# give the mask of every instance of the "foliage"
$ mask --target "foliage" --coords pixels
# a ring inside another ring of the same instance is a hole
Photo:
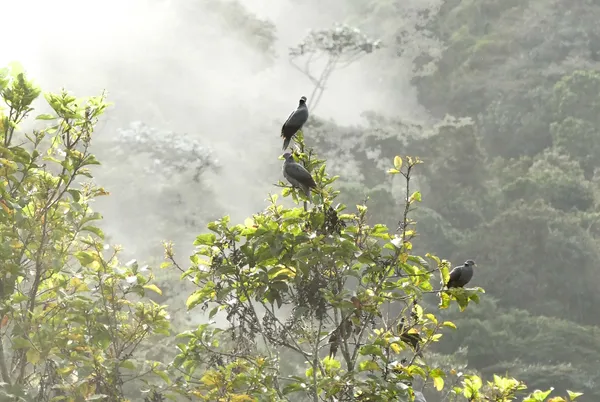
[[[530,386],[542,389],[552,386],[558,389],[577,389],[585,393],[585,398],[595,398],[597,393],[592,384],[598,382],[598,375],[594,367],[600,345],[594,327],[576,325],[569,321],[533,315],[524,310],[500,308],[497,303],[487,297],[482,303],[470,309],[468,316],[453,314],[450,318],[457,324],[458,330],[448,334],[440,345],[439,351],[443,353],[451,353],[465,341],[468,345],[465,355],[469,367],[478,367],[481,372],[488,375],[494,372],[509,372],[524,381]],[[555,337],[565,340],[559,349],[555,346]],[[539,361],[540,354],[553,357],[552,360]]]
[[[598,123],[598,26],[595,22],[600,14],[600,7],[592,2],[570,3],[558,0],[498,1],[452,1],[444,2],[423,27],[446,47],[431,74],[414,78],[420,101],[439,121],[448,115],[471,118],[471,125],[445,137],[424,135],[403,145],[408,152],[418,153],[426,163],[418,183],[424,197],[423,207],[415,216],[420,224],[419,250],[432,249],[461,260],[472,255],[483,268],[473,281],[484,286],[503,312],[489,308],[476,317],[457,320],[458,332],[440,343],[440,349],[449,353],[463,347],[469,351],[469,366],[485,374],[508,371],[536,387],[543,388],[552,383],[559,391],[570,387],[586,391],[585,401],[599,399],[593,386],[597,363],[585,364],[600,352],[600,345],[588,343],[584,352],[571,351],[564,339],[575,339],[597,330],[596,306],[598,230],[597,196],[599,192],[597,170],[599,157],[596,130]],[[374,137],[373,147],[390,148],[388,139]],[[514,333],[519,326],[531,327],[533,334]],[[468,149],[477,149],[477,158],[471,163]],[[376,1],[378,5],[392,9],[385,1]],[[357,151],[358,165],[365,158]],[[565,336],[563,325],[573,329]],[[424,50],[423,61],[432,59]],[[388,74],[402,74],[392,69]],[[376,130],[368,127],[362,133]]]
[[[102,217],[91,210],[90,204],[96,197],[108,194],[104,189],[80,180],[92,177],[90,167],[99,163],[89,149],[95,124],[108,105],[103,96],[77,99],[65,91],[43,94],[54,113],[37,116],[37,120],[50,122],[47,126],[29,133],[19,132],[19,127],[34,109],[30,106],[42,91],[25,74],[17,63],[9,69],[0,69],[0,95],[7,106],[0,111],[0,259],[3,263],[0,275],[0,367],[2,400],[21,401],[47,401],[95,399],[123,401],[128,387],[138,389],[152,378],[168,380],[159,362],[146,361],[141,354],[140,344],[154,336],[169,334],[168,316],[164,308],[142,298],[147,291],[160,292],[147,268],[133,263],[122,265],[117,258],[120,247],[115,246],[113,252],[103,242],[104,232],[93,224]]]
[[[367,205],[357,205],[357,212],[346,212],[346,205],[334,204],[339,192],[332,186],[336,179],[326,174],[325,163],[304,147],[303,138],[298,136],[299,158],[313,175],[319,187],[311,209],[296,206],[289,208],[278,203],[278,194],[269,195],[267,208],[240,224],[232,224],[227,216],[208,224],[210,232],[199,234],[194,244],[198,247],[187,270],[175,261],[171,244],[165,247],[168,264],[174,266],[198,287],[187,299],[188,310],[198,307],[209,311],[210,319],[224,314],[227,324],[217,327],[207,324],[179,335],[179,353],[173,364],[185,372],[186,390],[204,400],[413,400],[416,382],[445,392],[447,397],[478,401],[512,401],[526,386],[517,380],[495,376],[485,384],[478,376],[459,373],[446,373],[439,367],[428,364],[424,353],[442,337],[444,328],[456,328],[452,322],[442,320],[420,302],[425,294],[440,293],[440,309],[446,309],[454,302],[464,311],[471,300],[478,302],[482,289],[437,290],[435,273],[448,280],[449,262],[429,254],[425,258],[410,254],[416,226],[408,214],[421,200],[421,194],[410,187],[416,168],[423,162],[418,158],[396,156],[389,174],[403,176],[406,182],[400,229],[392,234],[384,224],[367,224]],[[282,356],[294,356],[302,367],[292,371],[282,370]],[[550,392],[534,391],[526,401],[546,401]],[[292,197],[297,205],[301,200],[295,189],[287,187],[282,190],[283,197]]]
[[[181,134],[168,131],[162,131],[149,127],[141,122],[132,122],[128,128],[117,130],[117,143],[113,150],[117,156],[124,156],[126,150],[137,155],[147,154],[152,161],[150,165],[145,167],[145,173],[152,176],[163,175],[165,179],[170,180],[176,174],[180,174],[185,171],[193,172],[192,181],[198,183],[200,179],[200,175],[206,170],[212,169],[218,171],[220,165],[214,156],[211,148],[201,145],[198,141]]]

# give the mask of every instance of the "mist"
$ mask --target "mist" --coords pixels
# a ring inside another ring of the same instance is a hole
[[[8,31],[21,31],[19,42],[5,44],[2,63],[18,60],[45,91],[57,91],[64,87],[78,96],[92,96],[107,91],[109,101],[115,103],[98,126],[95,142],[99,160],[103,160],[105,149],[112,144],[117,129],[126,126],[132,121],[141,121],[150,126],[189,135],[212,149],[221,166],[219,173],[205,177],[221,206],[235,223],[264,207],[266,195],[280,178],[280,128],[301,95],[310,95],[313,88],[309,80],[288,62],[288,48],[298,43],[311,28],[326,28],[345,19],[343,3],[317,6],[315,2],[244,0],[240,3],[259,18],[271,21],[276,27],[277,39],[272,60],[248,44],[243,36],[236,34],[213,13],[204,11],[204,3],[185,5],[178,1],[133,0],[125,2],[113,0],[90,4],[69,0],[51,2],[29,0],[5,4],[3,12],[20,18],[9,18],[3,27]],[[411,115],[410,105],[418,105],[413,92],[407,92],[406,110],[392,110],[387,92],[380,90],[387,85],[371,71],[377,55],[370,56],[334,74],[317,111],[319,117],[334,120],[343,126],[363,123],[362,112],[371,109],[388,116]],[[142,233],[151,233],[161,238],[150,218],[157,203],[147,202],[147,190],[153,182],[140,182],[140,177],[127,177],[126,163],[136,163],[124,160],[122,165],[96,171],[96,180],[111,192],[111,196],[99,200],[96,207],[105,217],[105,230],[129,250],[140,251],[139,245],[149,239],[137,237]],[[123,194],[132,185],[138,198],[137,218],[122,212]],[[191,241],[199,229],[183,236]],[[406,80],[409,87],[410,67],[407,63]],[[137,221],[138,231],[131,229],[134,217]],[[378,32],[365,32],[375,37]]]

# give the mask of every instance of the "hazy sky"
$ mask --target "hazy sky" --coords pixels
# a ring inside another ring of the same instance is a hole
[[[4,43],[0,64],[13,60],[19,60],[45,90],[55,91],[64,87],[80,96],[96,95],[106,88],[114,105],[97,131],[97,142],[110,143],[117,127],[127,127],[130,121],[140,120],[154,127],[188,134],[211,146],[224,167],[220,176],[212,179],[210,183],[222,205],[235,221],[263,208],[266,194],[281,177],[281,153],[280,128],[301,95],[310,95],[313,86],[287,62],[287,49],[301,40],[310,28],[329,27],[335,21],[344,21],[343,2],[328,3],[309,1],[241,0],[242,4],[262,18],[269,18],[277,27],[277,52],[279,57],[273,66],[264,69],[263,57],[244,42],[243,37],[233,35],[210,13],[189,14],[177,9],[183,2],[176,0],[107,0],[100,2],[85,2],[73,0],[19,0],[1,6],[3,14],[16,17],[4,18],[3,25],[4,32],[19,32],[14,37],[19,39]],[[335,73],[319,106],[318,114],[345,124],[356,124],[362,121],[360,114],[367,109],[390,115],[410,115],[410,110],[397,111],[372,83],[378,76],[361,62]],[[97,204],[118,239],[129,249],[135,244],[138,233],[129,231],[129,217],[122,214],[120,205],[133,195],[140,198],[137,221],[144,222],[143,231],[153,231],[152,208],[164,207],[149,189],[155,184],[127,176],[127,165],[135,162],[134,156],[120,166],[99,170],[97,179],[113,193]],[[407,105],[416,104],[411,94],[407,94]]]

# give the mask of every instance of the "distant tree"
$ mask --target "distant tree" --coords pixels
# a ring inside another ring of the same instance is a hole
[[[290,48],[289,57],[291,64],[304,74],[314,86],[313,92],[308,98],[308,103],[312,112],[316,109],[326,88],[326,84],[335,70],[346,67],[364,56],[373,52],[381,47],[380,41],[372,39],[362,33],[359,29],[336,23],[332,28],[327,29],[311,30],[305,38],[298,45]],[[320,62],[324,60],[324,64]]]
[[[127,174],[114,173],[113,186],[119,193],[120,206],[119,210],[122,216],[127,216],[127,227],[122,228],[124,232],[132,236],[145,236],[147,248],[140,251],[149,254],[163,239],[168,238],[177,242],[186,240],[184,228],[194,228],[223,213],[219,207],[207,176],[211,174],[218,175],[221,166],[211,147],[187,134],[153,128],[136,120],[127,127],[117,129],[115,139],[112,143],[104,146],[110,151],[104,153],[108,172],[127,161]],[[176,210],[185,210],[186,214],[172,214]],[[149,235],[147,230],[150,220],[153,230]],[[149,212],[143,215],[138,214],[141,208]]]
[[[245,220],[244,224],[231,224],[228,216],[209,223],[209,231],[196,237],[197,252],[191,256],[192,266],[186,269],[177,264],[171,244],[166,244],[167,264],[175,267],[198,287],[187,299],[188,308],[210,309],[209,318],[224,316],[225,325],[216,327],[208,323],[179,335],[178,354],[172,367],[183,372],[185,382],[181,392],[204,400],[271,401],[413,401],[415,387],[441,390],[443,400],[510,401],[523,394],[524,384],[514,379],[495,376],[485,384],[478,376],[445,370],[428,360],[428,349],[442,338],[442,328],[456,328],[452,322],[442,320],[422,305],[423,295],[440,292],[435,273],[448,280],[450,263],[430,254],[425,258],[410,254],[416,230],[409,213],[421,200],[421,193],[410,188],[415,172],[421,161],[417,158],[396,156],[390,174],[404,176],[403,208],[399,211],[401,226],[394,234],[381,224],[368,225],[366,219],[369,211],[365,205],[357,205],[357,212],[345,212],[346,207],[334,202],[339,193],[332,185],[337,178],[327,175],[324,161],[305,148],[301,136],[296,139],[301,151],[298,157],[312,173],[321,190],[312,197],[315,203],[308,211],[299,206],[288,208],[279,204],[277,194],[270,195],[266,209]],[[441,293],[440,309],[446,309],[455,301],[463,311],[471,300],[479,301],[480,288],[445,291]],[[297,205],[305,196],[280,182],[283,197],[291,197]],[[547,401],[550,392],[536,391],[523,399],[528,402]],[[560,396],[551,401],[568,401]],[[571,401],[579,395],[570,392]]]
[[[202,0],[186,2],[179,9],[183,18],[189,21],[197,21],[198,15],[209,15],[213,21],[222,27],[224,31],[265,55],[270,62],[274,61],[276,55],[274,47],[277,38],[276,33],[276,26],[271,21],[264,19],[258,17],[253,13],[238,0]]]
[[[524,381],[533,388],[543,389],[553,386],[559,393],[569,389],[576,389],[585,393],[583,400],[598,400],[600,393],[594,385],[600,379],[600,375],[595,368],[600,355],[600,340],[594,327],[578,325],[566,320],[532,314],[522,309],[504,309],[488,295],[480,304],[469,309],[469,314],[452,313],[448,318],[457,324],[458,330],[446,335],[436,348],[439,353],[454,354],[456,350],[464,349],[464,358],[468,367],[486,375],[496,372],[508,372]]]

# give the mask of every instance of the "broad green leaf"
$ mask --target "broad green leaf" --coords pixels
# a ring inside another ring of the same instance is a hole
[[[216,235],[212,233],[206,233],[197,236],[193,244],[196,246],[201,245],[209,245],[209,246],[213,245],[216,239]]]
[[[287,395],[294,392],[305,391],[306,391],[306,384],[305,384],[301,382],[296,382],[292,383],[289,383],[285,385],[282,391],[284,395]]]
[[[162,295],[162,291],[157,285],[153,284],[148,284],[150,285],[144,285],[143,288],[146,289],[150,290],[160,295]]]
[[[186,306],[188,310],[190,310],[202,302],[202,298],[203,296],[202,292],[201,292],[197,290],[190,295],[186,301]]]
[[[414,201],[420,202],[422,201],[421,197],[421,193],[419,191],[415,191],[410,197],[409,200],[411,201],[415,200]]]
[[[568,395],[570,400],[573,401],[580,396],[581,396],[584,394],[580,392],[575,392],[568,390],[567,391]]]
[[[131,370],[135,370],[137,368],[132,360],[123,360],[119,365],[120,367]]]
[[[153,369],[153,373],[161,378],[167,385],[171,385],[171,381],[166,372],[157,369]]]
[[[90,252],[84,251],[78,251],[74,253],[74,255],[78,260],[82,266],[86,267],[90,265],[92,263],[96,261],[96,257],[92,254]]]
[[[29,299],[28,296],[20,292],[18,292],[13,295],[12,300],[13,303],[20,303]]]
[[[394,165],[395,169],[400,170],[403,164],[403,161],[401,157],[399,156],[395,156],[394,161]]]
[[[27,361],[31,364],[35,365],[36,364],[40,361],[40,355],[38,351],[34,348],[33,347],[29,349],[26,354]]]
[[[444,379],[441,377],[433,377],[433,379],[434,387],[435,387],[437,391],[442,391],[442,390],[444,386]]]
[[[99,228],[94,226],[86,226],[82,228],[81,231],[87,231],[93,233],[101,239],[104,239],[104,235],[103,231]]]
[[[359,371],[379,371],[380,369],[379,365],[374,361],[372,360],[366,360],[359,363]]]
[[[338,361],[328,356],[327,356],[322,361],[326,371],[331,372],[337,369],[341,369],[341,363]]]

